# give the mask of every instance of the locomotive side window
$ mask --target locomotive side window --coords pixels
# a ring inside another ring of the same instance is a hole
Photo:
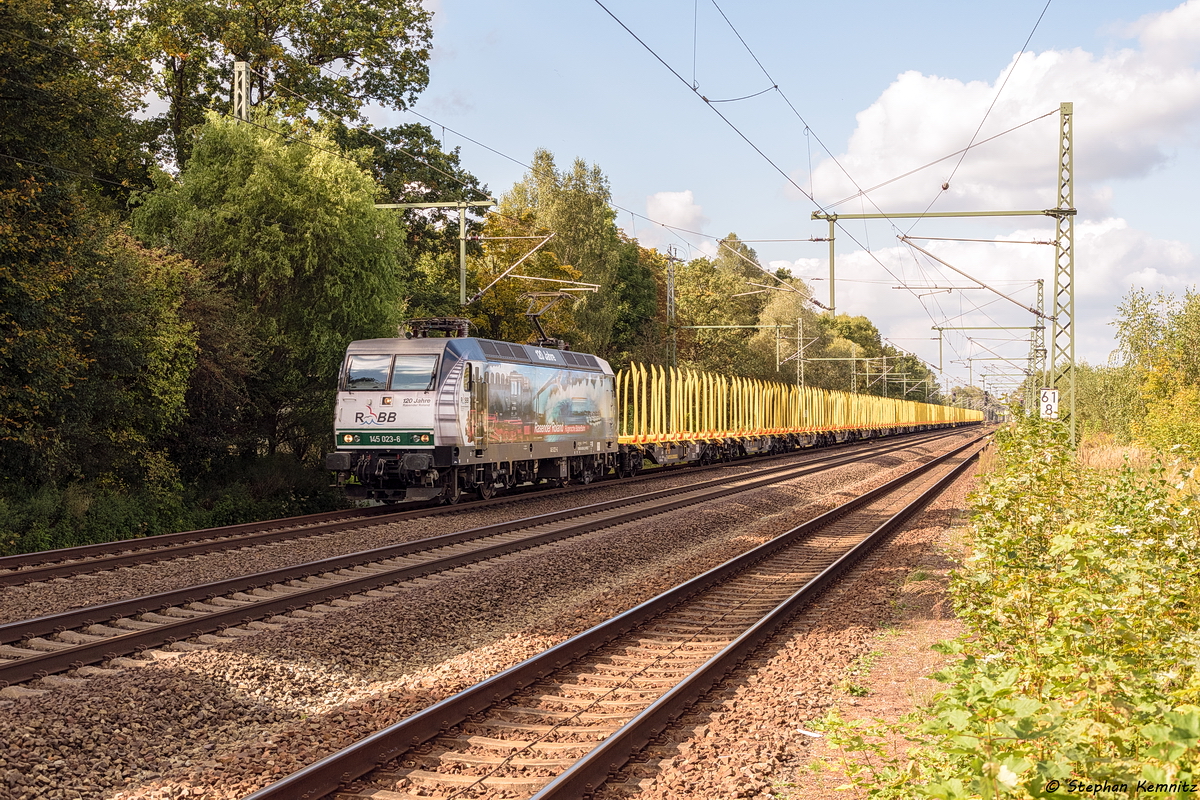
[[[392,355],[352,355],[349,359],[346,371],[345,386],[346,391],[386,390],[388,373]]]
[[[435,386],[438,357],[434,355],[396,355],[392,370],[391,391],[425,391],[432,390]]]

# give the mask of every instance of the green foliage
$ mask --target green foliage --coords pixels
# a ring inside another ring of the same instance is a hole
[[[759,325],[757,304],[732,296],[748,289],[739,267],[736,271],[727,267],[735,266],[732,260],[718,261],[701,256],[676,267],[676,300],[678,332],[678,358],[682,366],[724,373],[741,374],[739,366],[745,364],[754,330],[735,328],[693,328],[689,326]]]
[[[220,484],[192,484],[185,486],[169,474],[173,469],[165,459],[158,459],[158,480],[136,489],[103,480],[79,482],[60,487],[47,483],[36,487],[6,486],[0,501],[0,556],[105,542],[332,510],[345,500],[329,490],[324,472],[304,468],[289,457],[263,458],[221,476]]]
[[[658,312],[659,289],[656,274],[661,275],[665,266],[665,258],[655,251],[641,247],[636,240],[622,239],[617,267],[611,286],[609,302],[613,307],[613,327],[609,350],[605,354],[616,370],[633,361],[665,364],[666,346],[663,324]]]
[[[273,107],[296,119],[317,111],[328,119],[358,118],[365,104],[374,101],[393,108],[405,108],[428,83],[428,61],[432,37],[431,14],[416,0],[380,0],[370,3],[284,1],[271,3],[221,3],[210,0],[123,0],[116,4],[119,14],[118,38],[132,58],[155,68],[147,86],[170,104],[163,118],[177,165],[183,167],[190,156],[189,129],[203,123],[206,108],[227,108],[234,60],[249,63],[253,105],[269,101]]]
[[[569,305],[561,303],[541,321],[549,336],[565,338],[575,349],[610,357],[628,351],[636,337],[629,331],[641,331],[649,321],[651,275],[649,262],[623,242],[615,223],[608,180],[598,167],[577,159],[569,170],[558,170],[551,153],[539,149],[534,155],[531,171],[501,198],[498,213],[489,214],[485,236],[525,237],[553,233],[555,237],[517,271],[521,274],[550,279],[579,281],[599,285],[599,291],[576,297]],[[473,308],[473,319],[482,336],[508,332],[518,341],[529,339],[529,326],[522,316],[529,305],[518,296],[524,291],[550,291],[560,288],[552,283],[525,284],[507,278],[489,290]],[[481,289],[529,251],[536,241],[528,238],[489,241],[483,257],[474,261],[473,279]]]
[[[400,262],[403,251],[402,232],[389,212],[374,208],[377,189],[372,177],[337,151],[329,140],[314,136],[309,144],[293,141],[258,127],[213,119],[198,133],[193,157],[177,181],[161,174],[159,186],[133,214],[138,234],[200,263],[206,277],[228,301],[215,299],[206,306],[215,325],[247,325],[252,339],[241,352],[208,352],[209,362],[221,365],[221,375],[232,378],[246,400],[238,414],[248,439],[240,444],[243,453],[289,451],[301,458],[311,454],[327,433],[335,377],[348,341],[395,334],[395,325],[402,314]],[[236,363],[250,361],[249,370]]]
[[[120,173],[122,160],[131,154],[113,146],[133,124],[124,115],[140,104],[140,93],[124,79],[131,67],[105,44],[112,25],[111,11],[102,3],[55,0],[8,0],[0,6],[0,99],[0,153],[0,174],[6,191],[29,179],[59,190],[90,192],[96,189],[90,182],[80,187],[73,173],[112,175]],[[50,198],[42,192],[42,203]]]
[[[458,147],[446,153],[426,125],[409,124],[393,128],[377,129],[334,127],[334,140],[344,149],[370,153],[369,168],[382,188],[381,203],[414,203],[476,201],[488,198],[488,188],[461,166]],[[401,263],[407,305],[411,317],[461,316],[458,209],[400,209],[388,211],[405,231],[406,246]],[[476,238],[482,234],[485,208],[466,208],[464,217],[468,256],[478,257],[484,252]]]
[[[123,455],[110,449],[114,441],[125,441],[133,429],[105,405],[119,392],[146,424],[157,424],[171,399],[161,382],[171,380],[169,360],[180,346],[170,299],[154,284],[158,277],[138,275],[140,257],[112,238],[115,228],[99,208],[109,204],[86,175],[121,173],[124,154],[111,147],[130,127],[123,115],[135,101],[114,77],[119,67],[102,45],[107,13],[102,4],[17,0],[0,5],[0,100],[0,384],[0,469],[29,481],[56,479],[65,471],[92,474],[111,468]],[[103,379],[124,387],[106,392],[89,384]]]
[[[517,279],[497,279],[512,265],[529,254],[537,240],[525,237],[547,235],[549,231],[536,225],[534,211],[520,205],[508,194],[500,198],[500,212],[487,215],[483,233],[486,240],[483,255],[471,260],[469,267],[471,283],[468,287],[469,296],[494,283],[467,310],[478,336],[508,341],[525,342],[537,335],[524,315],[531,303],[521,295],[529,291],[547,291],[556,285]],[[520,266],[519,274],[559,281],[577,281],[581,277],[579,271],[561,263],[551,251],[544,247],[528,257]],[[563,338],[575,327],[572,303],[557,302],[540,318],[543,328],[550,337]]]
[[[63,260],[40,265],[34,258],[16,264],[25,271],[26,292],[6,291],[1,313],[10,332],[0,370],[0,406],[3,418],[0,458],[6,473],[32,481],[93,478],[109,473],[120,480],[138,482],[145,477],[146,458],[155,450],[157,439],[173,429],[183,415],[184,392],[194,361],[195,331],[180,309],[193,274],[188,263],[145,250],[111,224],[77,224],[73,246],[63,252]],[[61,266],[58,274],[38,284],[36,266]]]
[[[911,734],[913,721],[895,727],[918,745],[906,762],[886,755],[868,730],[831,720],[832,739],[846,749],[872,753],[874,767],[857,767],[856,781],[871,797],[1022,798],[1081,795],[1111,798],[1193,796],[1183,791],[1154,789],[1153,784],[1200,783],[1200,672],[1195,654],[1200,650],[1200,540],[1197,536],[1200,497],[1192,464],[1177,464],[1172,482],[1162,466],[1143,478],[1126,469],[1116,478],[1088,473],[1077,466],[1061,425],[1020,417],[1013,430],[997,434],[1000,467],[974,496],[973,553],[951,582],[957,611],[969,632],[944,650],[956,658],[937,678],[948,684]]]
[[[1094,366],[1078,363],[1075,369],[1076,391],[1076,411],[1080,435],[1084,438],[1098,434],[1111,434],[1117,442],[1127,443],[1133,440],[1135,426],[1147,415],[1146,403],[1141,390],[1141,373],[1134,364]]]
[[[183,300],[198,276],[192,263],[143,248],[124,232],[114,230],[96,243],[86,267],[80,269],[79,296],[87,300],[76,313],[78,345],[86,366],[46,421],[61,435],[63,456],[50,472],[55,475],[82,478],[108,473],[124,481],[154,480],[152,466],[156,453],[156,442],[175,428],[184,413],[185,388],[195,363],[196,333],[194,325],[182,315]]]
[[[1200,295],[1190,291],[1181,298],[1161,292],[1153,297],[1143,290],[1132,290],[1123,300],[1115,325],[1118,333],[1120,365],[1097,369],[1084,369],[1077,372],[1080,413],[1088,432],[1101,431],[1112,434],[1120,441],[1133,441],[1164,452],[1177,444],[1200,445],[1200,418],[1195,414],[1200,397],[1195,389],[1200,383]]]

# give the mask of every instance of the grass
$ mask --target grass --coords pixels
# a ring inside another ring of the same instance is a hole
[[[1110,471],[1119,470],[1128,466],[1139,472],[1147,471],[1154,462],[1153,455],[1150,451],[1136,445],[1119,443],[1110,434],[1093,434],[1087,436],[1080,442],[1078,450],[1078,461],[1081,466],[1091,469]]]

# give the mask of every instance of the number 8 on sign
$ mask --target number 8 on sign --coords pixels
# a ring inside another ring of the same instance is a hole
[[[1040,414],[1042,419],[1058,419],[1059,415],[1058,411],[1059,405],[1059,392],[1053,389],[1045,388],[1040,390]]]

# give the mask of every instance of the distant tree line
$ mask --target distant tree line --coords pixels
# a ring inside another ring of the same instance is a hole
[[[1133,443],[1155,450],[1168,452],[1177,447],[1186,447],[1192,455],[1200,452],[1200,296],[1192,289],[1179,296],[1168,292],[1150,293],[1143,289],[1132,289],[1124,296],[1115,319],[1118,347],[1107,364],[1076,366],[1077,413],[1084,437],[1110,439],[1119,444]]]

